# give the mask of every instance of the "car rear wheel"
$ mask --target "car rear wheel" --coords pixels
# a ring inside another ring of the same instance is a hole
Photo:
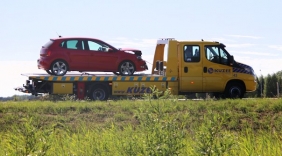
[[[51,66],[51,73],[56,76],[62,76],[66,74],[68,70],[68,67],[66,62],[62,60],[57,60],[53,62]]]
[[[112,74],[119,75],[121,74],[117,72],[113,72],[114,73]]]
[[[46,70],[46,72],[50,75],[54,75],[51,70]]]
[[[135,71],[135,66],[133,62],[129,61],[123,61],[119,66],[119,72],[120,74],[126,76],[124,75],[129,75],[127,76],[133,75],[133,74]]]

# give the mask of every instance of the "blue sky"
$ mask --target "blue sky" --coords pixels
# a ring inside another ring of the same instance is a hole
[[[200,1],[182,0],[107,0],[102,1],[94,0],[83,0],[79,1],[67,0],[51,0],[45,1],[27,0],[23,1],[17,0],[11,0],[7,1],[1,1],[0,10],[1,35],[0,42],[1,48],[0,67],[1,75],[0,79],[1,85],[0,96],[11,96],[19,93],[13,90],[14,87],[20,86],[27,80],[21,73],[46,73],[37,69],[36,59],[38,59],[41,46],[45,44],[50,38],[56,38],[58,34],[66,37],[71,36],[80,36],[98,38],[103,40],[118,48],[127,47],[141,49],[143,52],[143,58],[151,63],[157,38],[171,37],[180,40],[198,40],[202,39],[222,42],[227,46],[227,50],[234,56],[235,60],[241,62],[251,65],[254,69],[257,75],[265,75],[274,73],[281,70],[282,54],[282,1],[276,0],[268,1],[248,0],[226,1],[220,0],[210,1],[198,0]]]

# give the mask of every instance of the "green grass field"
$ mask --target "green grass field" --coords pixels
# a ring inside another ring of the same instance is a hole
[[[226,100],[179,101],[175,99],[157,100],[144,100],[95,101],[60,101],[56,102],[46,101],[12,101],[0,103],[0,155],[82,155],[108,155],[181,155],[185,156],[190,155],[262,155],[260,156],[282,155],[282,99],[260,99]]]

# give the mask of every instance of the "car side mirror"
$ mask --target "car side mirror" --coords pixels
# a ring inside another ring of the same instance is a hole
[[[108,52],[113,52],[114,50],[112,48],[108,48]]]
[[[229,65],[232,66],[233,66],[234,62],[234,58],[231,54],[231,56],[229,56]]]

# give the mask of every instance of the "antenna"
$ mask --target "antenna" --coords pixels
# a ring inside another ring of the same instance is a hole
[[[56,34],[57,34],[59,38],[63,37],[56,32]]]

